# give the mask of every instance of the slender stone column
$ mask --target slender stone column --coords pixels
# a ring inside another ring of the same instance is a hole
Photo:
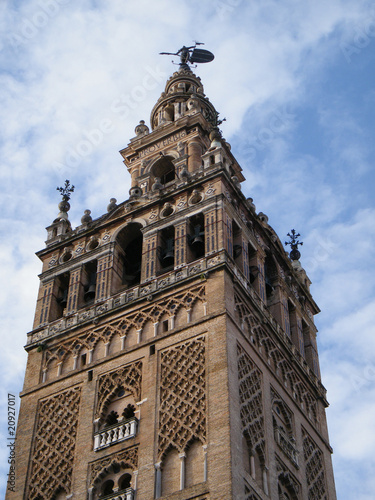
[[[124,350],[125,348],[125,343],[126,335],[120,337],[121,341],[121,350]]]
[[[154,325],[154,337],[156,337],[158,332],[158,328],[159,322],[155,322]]]
[[[262,475],[263,483],[263,489],[266,495],[268,495],[268,477],[267,471],[268,473],[268,468],[265,466],[264,466]]]
[[[207,445],[203,445],[204,461],[204,482],[206,482],[208,477],[207,459]]]
[[[108,342],[104,344],[105,346],[104,358],[105,357],[107,357],[109,353],[109,344],[110,346],[109,342]]]
[[[155,464],[156,474],[155,496],[156,500],[157,499],[161,497],[161,473],[162,475],[161,466],[161,462],[159,462]]]
[[[185,487],[185,465],[186,453],[184,452],[178,455],[181,461],[180,464],[180,490],[183,490]]]
[[[252,477],[255,481],[256,478],[255,465],[255,459],[253,453],[252,453],[250,457],[250,473]]]
[[[93,359],[93,353],[94,349],[90,349],[88,352],[88,364],[92,363]]]

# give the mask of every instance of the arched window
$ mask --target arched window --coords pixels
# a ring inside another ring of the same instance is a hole
[[[204,222],[204,218],[203,214],[197,214],[189,219],[188,236],[188,242],[190,251],[188,254],[188,262],[201,258],[205,255],[205,245]]]
[[[132,477],[129,473],[125,473],[124,475],[120,477],[118,484],[119,484],[119,490],[125,490],[131,487],[131,481]]]
[[[142,253],[143,236],[141,230],[141,224],[137,223],[130,223],[123,228],[116,237],[117,249],[117,266],[115,266],[114,285],[114,293],[123,286],[128,287],[134,286],[140,283],[141,275]]]
[[[105,422],[105,427],[114,425],[118,423],[118,413],[115,411],[111,411],[107,416]]]
[[[94,450],[96,451],[126,440],[135,436],[137,432],[138,420],[136,417],[136,408],[133,395],[126,391],[120,386],[106,403],[106,408],[99,420],[95,422],[94,443]]]
[[[104,496],[105,496],[113,493],[113,489],[114,485],[115,484],[113,480],[109,479],[110,480],[107,480],[103,483],[101,491],[103,497]]]
[[[125,419],[129,419],[134,417],[135,415],[135,409],[134,405],[130,404],[128,404],[125,408],[122,414],[122,415],[124,418]]]
[[[158,247],[157,249],[159,261],[159,268],[157,272],[159,275],[170,270],[174,267],[175,241],[175,230],[174,226],[170,226],[160,231],[158,235],[159,241]]]
[[[163,156],[155,162],[151,169],[151,174],[153,179],[158,178],[160,179],[160,182],[163,186],[174,180],[176,176],[175,173],[175,167],[172,161],[174,159],[170,156]]]
[[[134,492],[132,482],[132,470],[128,464],[119,464],[114,462],[111,464],[106,466],[97,478],[94,484],[94,492],[93,496],[94,500],[98,500],[109,497],[111,498],[130,498],[134,499]],[[122,495],[125,491],[126,495]]]

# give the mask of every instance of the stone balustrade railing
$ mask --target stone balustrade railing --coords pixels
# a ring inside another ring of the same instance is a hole
[[[101,430],[94,435],[94,451],[107,447],[119,442],[133,437],[136,435],[138,422],[137,418],[133,417],[133,418],[126,420],[121,421],[111,426]]]
[[[103,499],[101,500],[134,500],[135,496],[134,494],[134,490],[131,488],[127,488],[127,489],[116,492],[111,494],[101,498]]]

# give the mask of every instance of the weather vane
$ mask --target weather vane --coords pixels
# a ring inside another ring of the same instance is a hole
[[[63,198],[63,200],[68,201],[70,198],[72,192],[73,194],[75,186],[74,185],[70,185],[70,181],[68,180],[65,181],[65,186],[63,187],[57,187],[56,189],[59,191]]]
[[[188,47],[184,46],[175,53],[165,52],[161,52],[160,55],[175,55],[180,57],[180,62],[179,64],[181,68],[189,68],[188,63],[192,64],[199,63],[204,63],[211,62],[214,58],[214,54],[204,49],[198,49],[196,45],[205,45],[201,42],[195,42],[195,45]]]
[[[298,233],[293,229],[292,228],[291,232],[286,235],[290,238],[290,242],[285,242],[285,245],[289,245],[291,246],[291,250],[290,255],[291,260],[295,261],[300,259],[301,255],[298,249],[298,245],[303,245],[303,242],[298,241],[298,237],[300,237],[300,234]]]

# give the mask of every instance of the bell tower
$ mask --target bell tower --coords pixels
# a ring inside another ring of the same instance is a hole
[[[132,181],[128,200],[119,203],[112,197],[104,215],[94,219],[86,209],[78,227],[72,229],[68,215],[74,188],[68,180],[60,190],[59,215],[47,229],[46,247],[37,253],[43,264],[33,329],[27,336],[28,358],[16,439],[16,491],[8,491],[7,500],[150,500],[154,499],[199,500],[336,499],[325,414],[326,392],[320,378],[314,315],[320,311],[309,291],[310,282],[300,263],[298,233],[290,232],[290,256],[266,218],[242,192],[243,172],[219,130],[218,112],[205,95],[202,81],[191,71],[191,62],[209,62],[208,51],[186,46],[177,53],[182,61],[152,110],[149,127],[141,120],[129,145],[120,151]]]

